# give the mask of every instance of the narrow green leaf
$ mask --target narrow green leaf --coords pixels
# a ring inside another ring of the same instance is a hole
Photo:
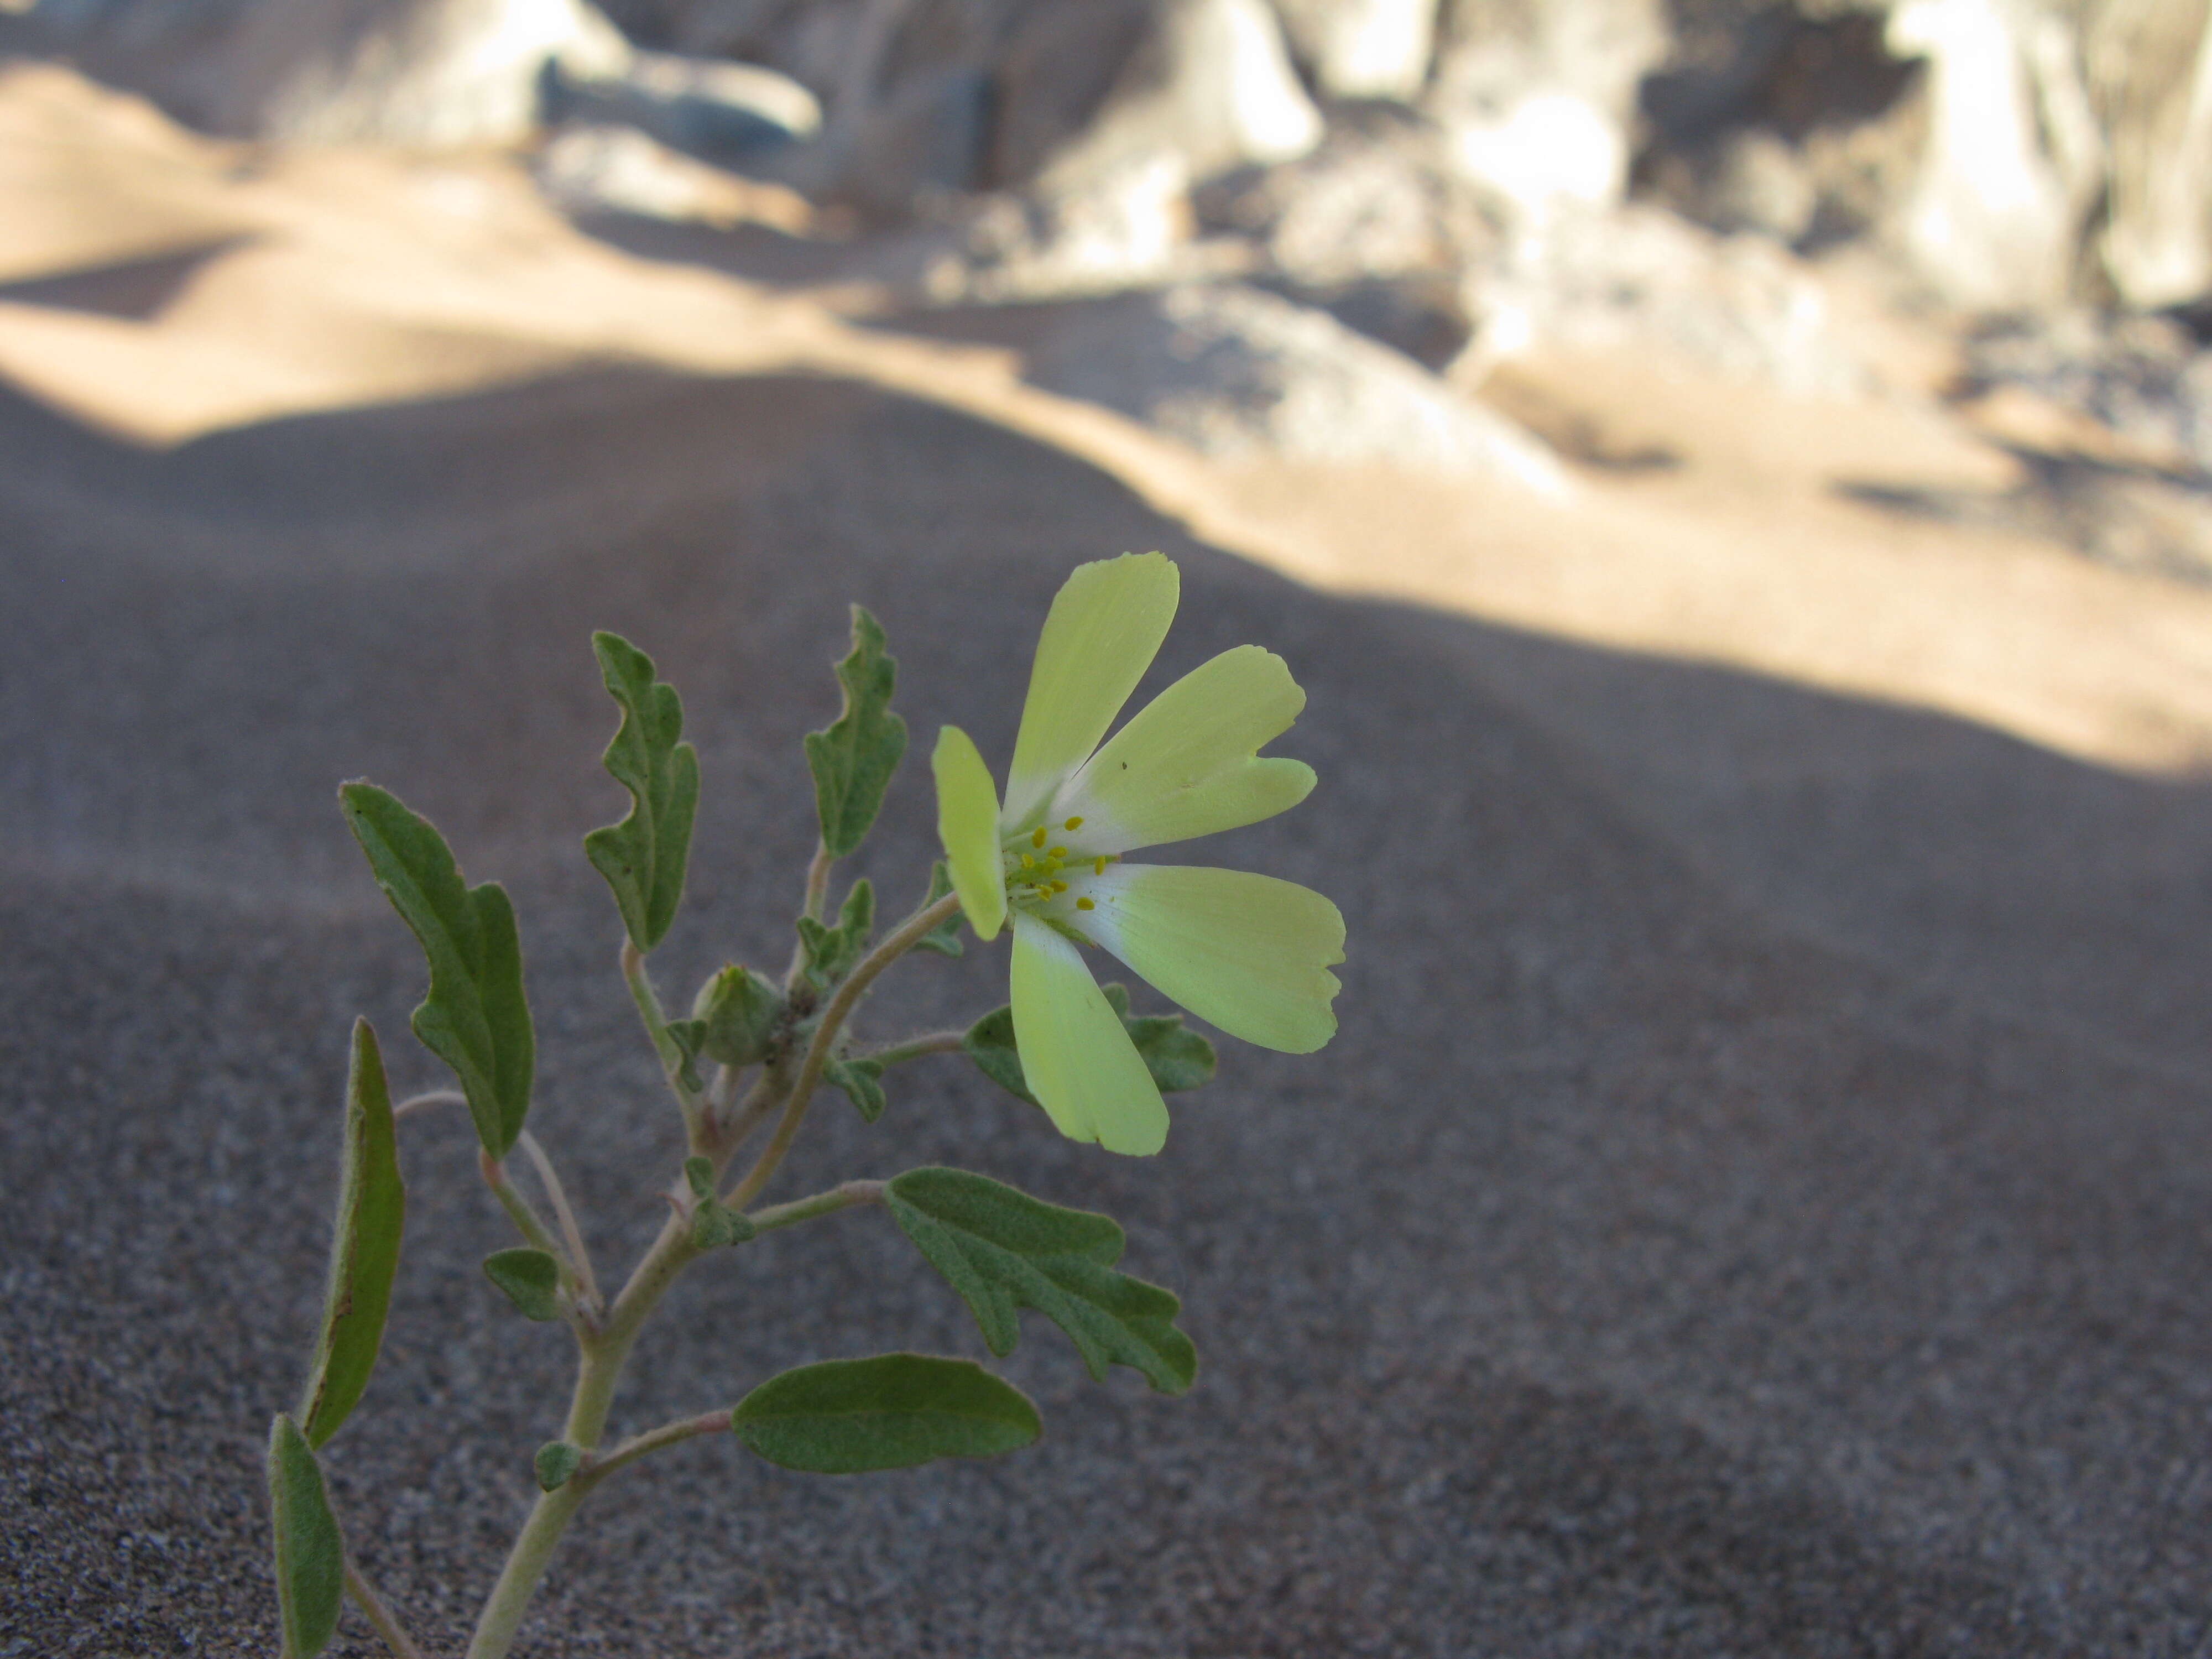
[[[888,1102],[879,1080],[884,1069],[880,1062],[870,1058],[831,1060],[823,1069],[823,1079],[846,1094],[866,1121],[872,1123],[880,1117]]]
[[[436,829],[380,787],[357,780],[340,788],[343,814],[369,861],[374,878],[419,941],[429,964],[430,988],[410,1020],[416,1037],[455,1071],[483,1146],[496,1158],[507,1155],[523,1127],[531,1097],[534,1065],[534,1037],[524,990],[520,951],[512,907],[504,890],[495,882],[466,888],[452,854]]]
[[[863,1359],[821,1362],[782,1373],[754,1389],[732,1410],[732,1431],[757,1455],[785,1468],[828,1474],[848,1474],[911,1467],[946,1457],[993,1455],[1032,1443],[1042,1431],[1036,1407],[1018,1389],[971,1362],[906,1353],[891,1353]]]
[[[811,981],[823,989],[841,980],[866,952],[872,932],[874,912],[872,884],[864,878],[855,883],[844,901],[837,926],[827,926],[811,918],[800,917],[796,924],[805,953],[805,971]]]
[[[559,1281],[558,1264],[550,1254],[535,1249],[519,1247],[499,1251],[486,1259],[483,1264],[485,1273],[526,1318],[538,1322],[552,1322],[562,1316],[556,1294]]]
[[[312,1446],[289,1416],[280,1414],[273,1420],[267,1462],[272,1516],[273,1551],[281,1624],[283,1659],[311,1659],[322,1652],[336,1632],[343,1590],[344,1551],[339,1528],[329,1504],[321,1471]]]
[[[908,734],[903,720],[889,708],[896,681],[896,660],[886,654],[884,632],[868,611],[855,605],[852,611],[852,650],[835,668],[843,692],[843,708],[838,720],[824,730],[805,735],[805,746],[815,787],[823,842],[833,856],[844,857],[857,848],[877,817],[885,789],[902,755]]]
[[[582,1462],[583,1453],[578,1446],[565,1441],[549,1442],[539,1448],[533,1459],[535,1478],[542,1491],[551,1492],[563,1486],[574,1476]]]
[[[1130,1016],[1127,988],[1109,982],[1100,988],[1122,1023],[1162,1093],[1192,1091],[1212,1080],[1216,1068],[1215,1051],[1208,1039],[1183,1027],[1182,1015]],[[1009,1092],[1033,1105],[1038,1103],[1027,1086],[1015,1037],[1010,1004],[981,1018],[963,1034],[963,1049],[986,1075]]]
[[[680,740],[684,723],[680,699],[673,686],[656,679],[652,659],[619,636],[605,631],[593,634],[592,643],[606,688],[623,711],[621,724],[603,756],[603,764],[632,797],[631,810],[619,823],[593,830],[584,840],[587,857],[608,881],[633,944],[641,951],[654,947],[668,930],[681,901],[700,785],[698,761],[694,745]]]
[[[896,1223],[969,1306],[992,1352],[1001,1356],[1013,1349],[1018,1336],[1018,1309],[1034,1308],[1058,1324],[1076,1345],[1094,1379],[1103,1379],[1109,1364],[1127,1364],[1142,1373],[1157,1390],[1178,1395],[1191,1386],[1197,1359],[1189,1338],[1172,1326],[1181,1304],[1172,1293],[1114,1270],[1126,1243],[1121,1226],[1104,1215],[1052,1206],[979,1175],[946,1168],[923,1168],[898,1176],[889,1183],[885,1200]]]
[[[963,918],[956,914],[918,940],[915,948],[928,950],[950,957],[958,957],[963,954],[964,945],[958,933]],[[951,893],[953,889],[946,860],[939,860],[933,864],[929,888],[924,901],[925,908]]]
[[[769,1058],[783,1012],[782,999],[775,986],[762,975],[737,963],[727,964],[702,988],[693,1004],[693,1016],[704,1025],[703,1053],[726,1066],[749,1066]]]
[[[360,1399],[377,1359],[399,1255],[404,1213],[404,1193],[398,1160],[396,1131],[384,1068],[374,1032],[365,1019],[357,1019],[353,1029],[340,1194],[333,1237],[324,1319],[298,1419],[311,1447],[326,1443]]]
[[[678,1075],[684,1086],[695,1093],[702,1092],[706,1085],[697,1069],[697,1062],[706,1045],[709,1029],[705,1019],[695,1018],[668,1020],[664,1028],[678,1054]]]

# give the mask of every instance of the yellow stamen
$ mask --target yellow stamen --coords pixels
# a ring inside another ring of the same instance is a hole
[[[1085,820],[1080,815],[1071,817],[1066,820],[1063,828],[1071,833],[1079,829]]]
[[[1054,894],[1068,891],[1068,884],[1066,881],[1056,880],[1050,883],[1050,891]]]
[[[1063,860],[1068,856],[1069,849],[1064,845],[1051,847],[1048,851],[1048,856],[1055,860]]]
[[[1093,860],[1094,875],[1103,875],[1109,861],[1109,856],[1100,855]]]
[[[1080,897],[1076,900],[1076,906],[1079,909],[1087,911],[1096,909],[1095,902],[1089,897]]]
[[[1045,826],[1040,824],[1035,830],[1031,837],[1031,843],[1034,848],[1041,848],[1044,847],[1048,833]]]
[[[1036,862],[1031,854],[1025,853],[1020,855],[1020,860],[1022,867],[1026,870],[1036,869]]]

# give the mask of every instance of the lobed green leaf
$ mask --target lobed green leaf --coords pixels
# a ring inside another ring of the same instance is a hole
[[[1194,1379],[1197,1355],[1188,1336],[1172,1326],[1181,1304],[1173,1293],[1115,1270],[1126,1243],[1121,1228],[1108,1216],[1050,1205],[981,1175],[933,1166],[907,1172],[888,1182],[884,1200],[897,1224],[969,1305],[993,1353],[1004,1356],[1017,1345],[1019,1307],[1033,1308],[1057,1323],[1076,1346],[1094,1380],[1103,1379],[1109,1364],[1121,1364],[1139,1370],[1157,1390],[1180,1395]]]
[[[757,1234],[756,1226],[748,1216],[722,1206],[716,1196],[713,1165],[706,1157],[696,1155],[687,1158],[683,1169],[694,1200],[691,1219],[691,1237],[695,1248],[703,1250],[748,1242]]]
[[[586,854],[609,883],[632,942],[641,951],[653,948],[668,931],[681,901],[701,783],[696,750],[681,738],[683,722],[680,698],[672,685],[655,679],[653,659],[614,633],[594,633],[592,641],[606,689],[623,711],[620,726],[602,757],[606,769],[632,797],[631,811],[618,823],[592,830],[585,839]]]
[[[556,1295],[559,1281],[559,1267],[554,1257],[544,1250],[525,1247],[518,1247],[493,1253],[483,1264],[486,1275],[527,1319],[542,1322],[561,1319],[562,1311]]]
[[[1217,1061],[1214,1048],[1206,1037],[1184,1027],[1182,1015],[1130,1016],[1127,988],[1117,982],[1101,987],[1162,1094],[1185,1091],[1209,1084],[1215,1074]],[[993,1082],[1032,1105],[1039,1104],[1027,1085],[1015,1036],[1011,1005],[1006,1005],[977,1020],[963,1036],[963,1050]]]
[[[297,1419],[310,1447],[326,1443],[359,1401],[378,1357],[400,1251],[405,1203],[388,1087],[374,1032],[365,1019],[356,1019],[352,1036],[341,1182],[323,1322]]]
[[[807,734],[804,744],[815,787],[823,844],[833,856],[844,857],[857,848],[877,817],[885,789],[903,754],[908,735],[904,720],[889,708],[896,681],[896,660],[885,653],[884,631],[866,610],[855,605],[852,611],[851,652],[835,669],[844,695],[839,719],[825,730]]]
[[[854,884],[841,909],[839,922],[832,927],[809,917],[800,917],[796,923],[805,952],[804,972],[817,988],[825,988],[841,980],[866,952],[873,927],[874,905],[872,883],[863,879]]]
[[[865,1121],[872,1124],[881,1116],[888,1100],[880,1082],[884,1068],[881,1062],[869,1057],[832,1060],[823,1068],[823,1079],[847,1094]]]
[[[511,1150],[524,1125],[531,1098],[534,1066],[534,1038],[523,984],[521,956],[512,905],[497,883],[466,887],[452,854],[438,830],[386,790],[358,780],[340,788],[342,811],[380,887],[417,939],[429,963],[430,988],[410,1022],[416,1036],[456,1073],[483,1146],[496,1159]]]
[[[282,1659],[314,1659],[332,1639],[338,1620],[344,1583],[344,1550],[341,1533],[329,1503],[319,1464],[305,1435],[289,1415],[280,1414],[273,1420],[266,1466],[272,1516],[273,1552],[282,1633]]]
[[[1035,1406],[1018,1389],[971,1362],[908,1353],[891,1353],[863,1359],[820,1362],[782,1373],[755,1389],[732,1410],[732,1430],[751,1450],[780,1467],[811,1473],[848,1474],[911,1467],[946,1457],[993,1455],[1033,1443],[1042,1431]]]

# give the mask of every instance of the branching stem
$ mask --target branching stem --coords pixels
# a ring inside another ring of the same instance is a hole
[[[531,1206],[526,1198],[512,1185],[502,1164],[479,1148],[479,1167],[483,1179],[530,1245],[550,1255],[562,1263],[571,1278],[576,1278],[574,1266],[566,1260],[566,1252]]]
[[[667,1019],[647,970],[644,955],[625,934],[620,957],[622,972],[647,1030],[669,1086],[683,1115],[688,1144],[694,1152],[701,1150],[705,1142],[703,1103],[700,1092],[687,1087],[683,1077],[684,1057],[667,1030]]]
[[[744,1209],[773,1176],[795,1138],[844,1022],[874,979],[929,933],[959,911],[957,895],[949,895],[916,911],[863,958],[839,987],[818,1023],[767,1147],[740,1184],[723,1201],[730,1208]]]
[[[811,1197],[764,1208],[747,1216],[758,1233],[854,1207],[883,1202],[885,1182],[855,1179]]]
[[[398,1659],[427,1659],[427,1656],[364,1576],[349,1552],[343,1561],[345,1589]]]
[[[732,1426],[732,1413],[728,1407],[672,1422],[623,1441],[601,1458],[588,1459],[571,1479],[596,1484],[631,1462],[665,1447],[708,1434],[728,1431]]]
[[[963,1052],[966,1034],[963,1030],[948,1030],[927,1034],[874,1051],[864,1057],[888,1066],[929,1055]]]
[[[586,1304],[597,1314],[604,1305],[597,1284],[592,1261],[563,1187],[547,1153],[534,1135],[526,1129],[518,1136],[518,1145],[531,1161],[551,1204],[567,1247],[568,1255]]]

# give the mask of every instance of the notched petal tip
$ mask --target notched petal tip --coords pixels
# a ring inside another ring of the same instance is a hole
[[[990,774],[971,739],[959,727],[943,727],[931,758],[939,799],[939,829],[950,875],[963,910],[980,940],[994,939],[1006,918],[1006,899],[998,843],[999,800]]]

